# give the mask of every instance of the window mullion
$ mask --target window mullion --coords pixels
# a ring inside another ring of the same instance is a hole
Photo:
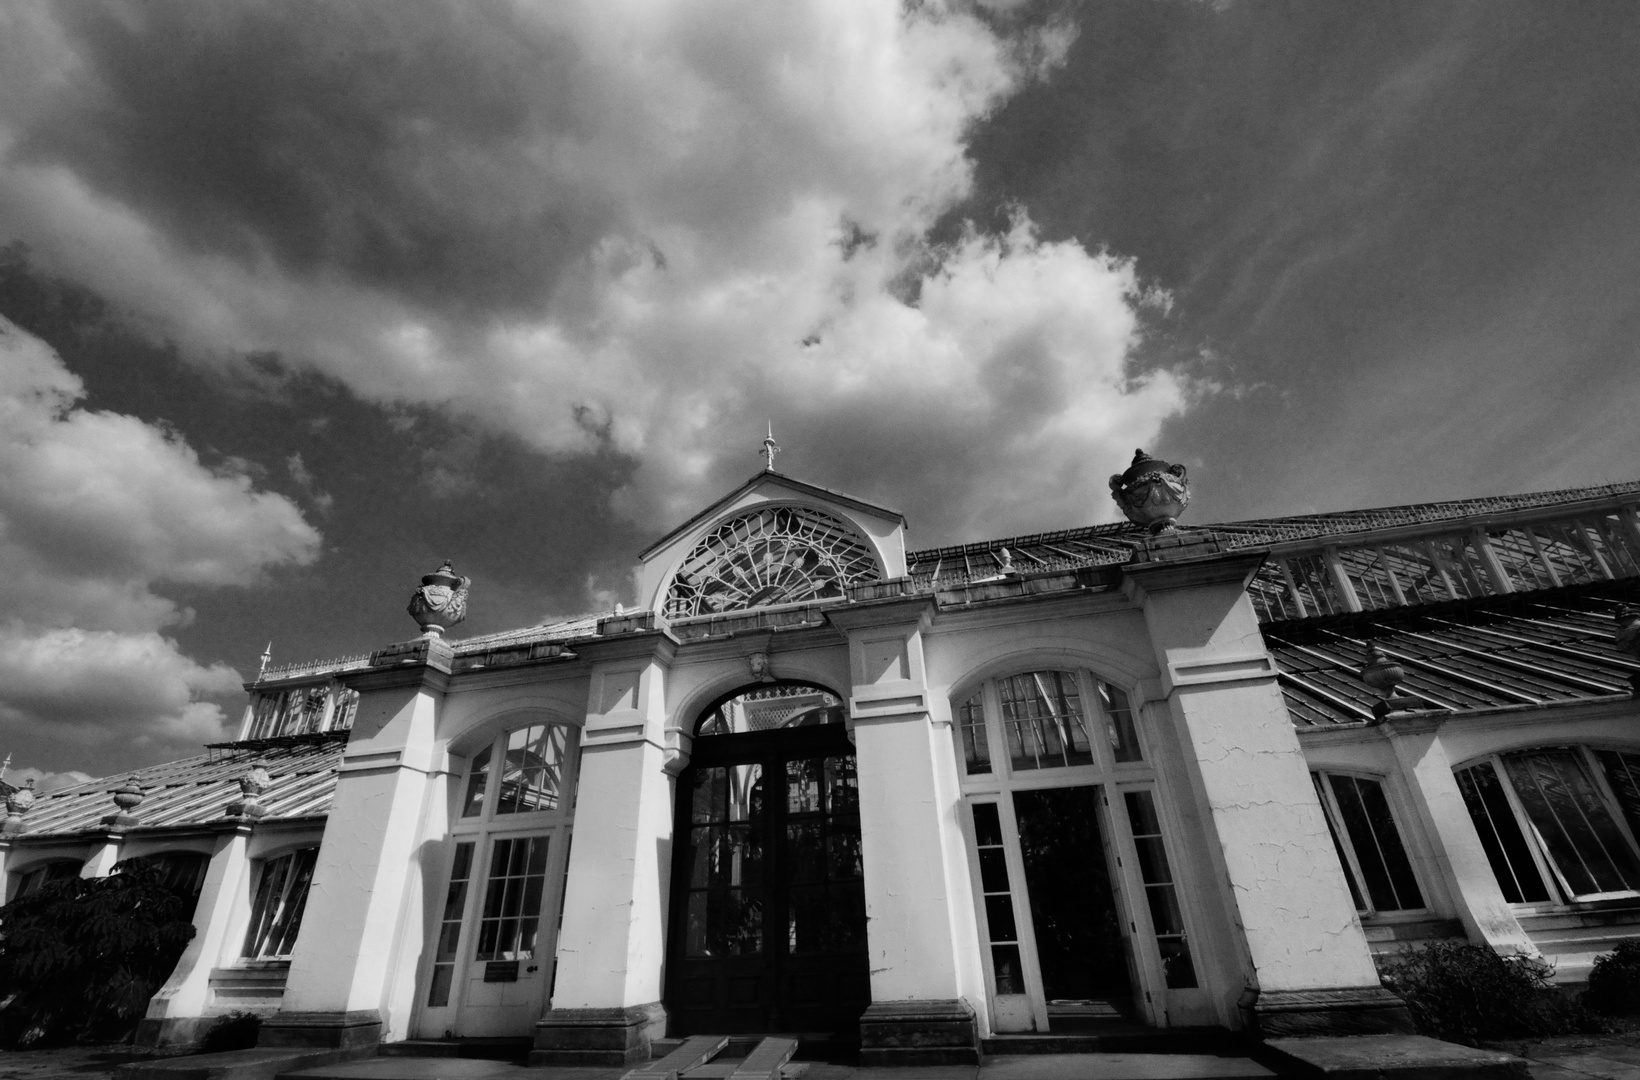
[[[1346,869],[1354,878],[1357,892],[1364,906],[1363,914],[1377,914],[1377,905],[1371,894],[1368,881],[1361,867],[1354,839],[1348,828],[1333,789],[1333,775],[1326,772],[1319,772],[1322,782],[1320,786],[1323,793],[1323,812],[1328,816],[1346,861]]]
[[[1082,707],[1084,721],[1089,729],[1088,738],[1093,747],[1094,763],[1102,775],[1109,774],[1115,765],[1114,748],[1110,744],[1109,732],[1113,729],[1114,719],[1107,714],[1094,677],[1087,669],[1075,669],[1075,676]]]
[[[1005,856],[1007,863],[1023,972],[1036,1031],[1049,1031],[1045,995],[1036,935],[1018,830],[1018,823],[1011,792],[1004,792],[997,804],[1001,821]]]
[[[992,774],[1000,779],[1012,776],[1012,749],[1008,740],[997,679],[986,679],[982,685],[983,705],[987,732],[993,748],[991,756]]]
[[[1546,843],[1528,814],[1514,789],[1514,778],[1505,765],[1500,754],[1487,757],[1499,779],[1502,789],[1524,837],[1546,888],[1553,892],[1558,891],[1560,895],[1556,902],[1567,903],[1574,894],[1549,856]]]
[[[1586,746],[1582,748],[1601,796],[1611,811],[1611,815],[1631,849],[1636,855],[1640,857],[1640,846],[1633,831],[1622,803],[1611,786],[1610,781],[1603,764],[1592,748]],[[1629,770],[1627,761],[1620,756],[1618,763],[1633,780],[1633,772]]]

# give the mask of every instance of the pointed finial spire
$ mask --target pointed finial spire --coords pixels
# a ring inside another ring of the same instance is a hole
[[[271,659],[271,639],[267,644],[263,652],[260,656],[260,661],[259,676],[264,673]]]
[[[774,457],[781,449],[775,442],[772,432],[772,420],[768,426],[768,433],[763,443],[763,449],[759,452],[767,457],[765,471],[774,472]]]
[[[0,762],[0,779],[3,779],[11,764],[12,756],[9,751],[4,760]]]

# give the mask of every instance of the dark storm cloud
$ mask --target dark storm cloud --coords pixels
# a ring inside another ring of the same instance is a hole
[[[1168,431],[1169,443],[1203,465],[1203,513],[1280,512],[1580,483],[1631,476],[1640,442],[1611,410],[1640,393],[1633,360],[1640,223],[1640,16],[1631,3],[1235,4],[1220,6],[1118,0],[1081,10],[1083,31],[1062,75],[1017,96],[975,134],[980,189],[971,207],[1020,198],[1050,235],[1100,235],[1174,292],[1174,317],[1142,354],[1163,363],[1207,352],[1213,374],[1250,392],[1217,398]]]
[[[180,243],[252,262],[269,256],[297,276],[333,274],[440,309],[513,311],[539,305],[550,292],[558,269],[605,230],[614,211],[601,195],[560,172],[545,178],[543,155],[576,139],[574,48],[569,39],[530,32],[508,6],[304,2],[207,4],[158,0],[139,4],[74,4],[55,7],[85,73],[30,125],[17,150],[24,161],[59,163],[111,197],[130,205]]]

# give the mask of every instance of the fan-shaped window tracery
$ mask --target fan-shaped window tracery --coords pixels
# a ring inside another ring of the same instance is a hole
[[[878,577],[877,564],[869,549],[840,519],[808,507],[781,506],[765,508],[725,522],[703,538],[684,560],[670,585],[664,609],[666,617],[676,619],[734,610],[842,596],[846,586]]]

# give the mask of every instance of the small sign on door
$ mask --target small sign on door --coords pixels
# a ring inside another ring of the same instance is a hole
[[[517,982],[519,977],[519,960],[511,961],[490,961],[486,963],[483,981],[487,983],[498,982]]]

